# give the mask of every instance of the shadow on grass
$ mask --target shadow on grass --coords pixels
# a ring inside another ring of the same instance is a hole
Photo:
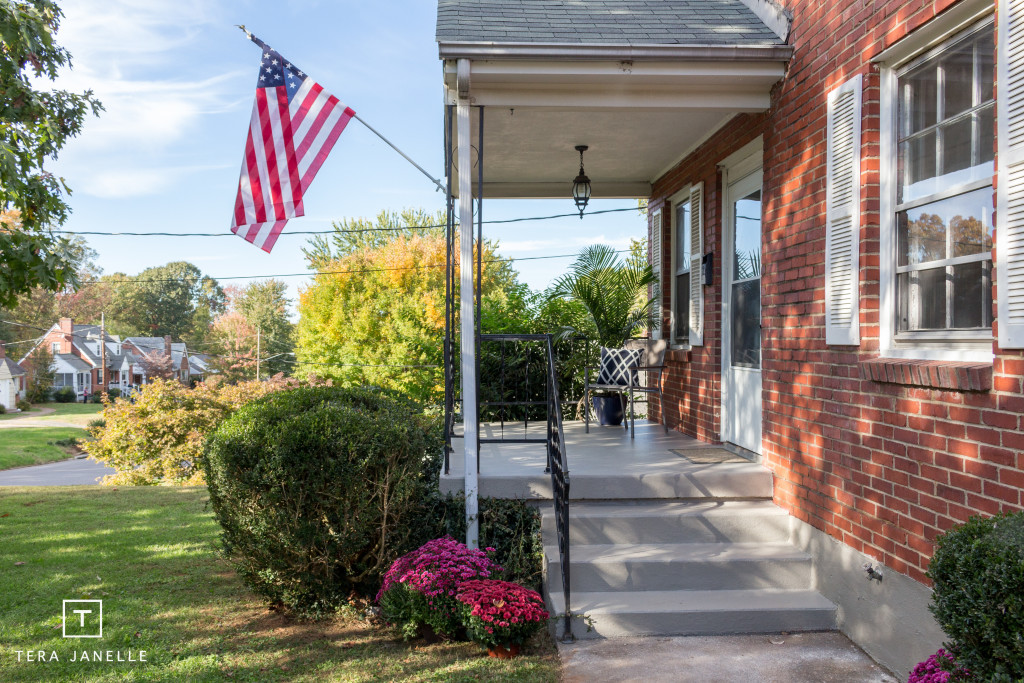
[[[244,588],[229,564],[217,553],[219,528],[213,519],[204,488],[122,487],[58,487],[0,490],[0,674],[1,681],[333,681],[459,681],[463,680],[558,681],[557,657],[551,644],[542,638],[532,645],[531,655],[507,663],[485,657],[476,645],[465,643],[403,643],[391,631],[343,615],[319,622],[298,621],[268,610],[260,599]],[[61,638],[62,599],[103,599],[104,638],[86,646]],[[92,649],[101,642],[103,650],[147,651],[146,664],[69,663],[72,650]],[[17,663],[14,650],[57,651],[60,662]]]

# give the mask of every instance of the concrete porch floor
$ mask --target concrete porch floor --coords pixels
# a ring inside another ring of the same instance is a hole
[[[623,427],[602,427],[592,423],[588,434],[582,421],[570,421],[563,425],[571,484],[570,494],[572,499],[726,498],[771,497],[771,475],[765,468],[752,462],[696,464],[674,453],[672,449],[695,450],[720,448],[671,430],[666,434],[660,424],[637,420],[634,440]],[[543,443],[485,443],[480,446],[479,495],[489,497],[550,499],[550,475],[544,473],[546,451]],[[453,439],[454,452],[451,456],[449,474],[441,476],[440,486],[442,493],[464,490],[464,439]],[[524,432],[523,423],[505,423],[504,438],[520,437],[543,438],[545,431],[544,423],[532,423]],[[502,437],[500,425],[482,424],[481,435],[484,439]]]

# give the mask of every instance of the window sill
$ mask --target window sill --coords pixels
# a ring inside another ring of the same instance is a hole
[[[878,382],[956,391],[990,391],[992,386],[992,363],[934,360],[917,360],[893,358],[878,358],[859,362],[860,379]]]
[[[666,361],[682,363],[689,362],[691,354],[691,347],[687,346],[685,347],[675,347],[671,348],[666,351]]]

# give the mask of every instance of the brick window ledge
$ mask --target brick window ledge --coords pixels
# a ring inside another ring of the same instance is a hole
[[[691,353],[690,349],[682,348],[684,349],[673,349],[671,348],[666,351],[666,361],[673,362],[678,362],[682,363],[689,362],[691,357]]]
[[[992,375],[993,369],[991,364],[972,362],[914,360],[884,358],[860,361],[859,368],[861,379],[879,382],[957,391],[989,391],[992,387]]]

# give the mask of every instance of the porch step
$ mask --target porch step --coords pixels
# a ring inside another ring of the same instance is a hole
[[[718,500],[768,498],[772,496],[772,473],[756,463],[724,463],[712,465],[693,465],[680,459],[670,467],[624,468],[615,474],[599,473],[588,473],[585,465],[579,465],[576,470],[570,472],[571,481],[570,500],[634,500],[657,499]],[[551,499],[551,476],[536,471],[527,475],[502,476],[481,474],[478,485],[481,496],[501,498]],[[442,492],[462,490],[462,477],[442,478]],[[574,457],[583,460],[586,454],[573,453]]]
[[[571,605],[575,620],[572,628],[577,637],[726,634],[835,629],[836,606],[809,587],[812,583],[812,558],[789,542],[791,522],[788,514],[767,498],[751,500],[652,500],[572,502],[569,517]],[[554,512],[550,506],[541,507],[548,605],[553,615],[565,612]]]
[[[758,589],[754,590],[696,590],[613,592],[581,592],[572,594],[572,608],[575,615],[572,628],[576,638],[618,637],[644,635],[715,635],[826,630],[835,629],[835,605],[813,590]],[[553,614],[564,614],[564,604],[561,592],[550,594],[549,603]],[[593,624],[589,632],[582,615],[588,617]]]
[[[573,502],[570,509],[570,538],[574,547],[579,544],[650,543],[784,542],[789,540],[790,519],[787,513],[769,500],[690,501],[672,501],[594,502]],[[543,506],[542,510],[542,530],[546,538],[555,538],[554,514],[550,506]]]
[[[806,588],[811,582],[811,557],[788,543],[689,543],[659,544],[581,545],[571,547],[571,581],[573,593],[593,591],[670,591],[684,586],[689,591],[701,590],[754,589],[774,588],[795,589]],[[547,565],[551,592],[561,592],[561,568],[556,547],[545,548],[545,555],[551,559]]]

